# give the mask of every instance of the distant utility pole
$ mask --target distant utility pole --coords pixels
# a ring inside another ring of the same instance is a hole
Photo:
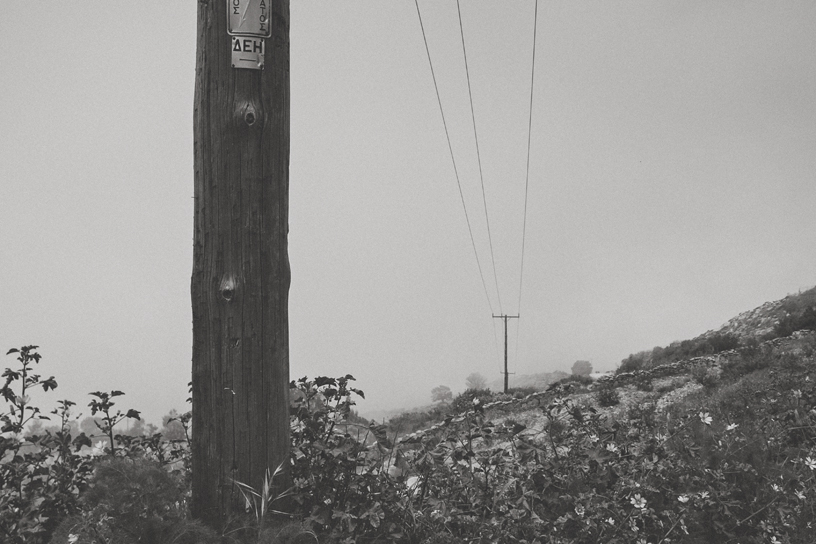
[[[288,254],[288,199],[290,140],[290,87],[289,0],[200,0],[197,4],[197,51],[194,108],[194,259],[191,286],[193,332],[192,385],[192,515],[219,530],[231,515],[244,513],[244,504],[235,481],[263,490],[264,474],[282,465],[284,472],[273,479],[273,495],[288,487],[289,423],[288,383],[289,377],[288,300],[290,277]]]
[[[508,369],[508,341],[507,326],[508,320],[513,318],[517,319],[520,317],[517,315],[513,316],[504,314],[500,315],[495,315],[494,313],[493,318],[499,318],[504,320],[504,373],[504,393],[507,393],[509,388]]]

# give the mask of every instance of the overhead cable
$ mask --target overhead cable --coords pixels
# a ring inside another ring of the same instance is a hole
[[[502,308],[500,293],[497,277],[490,225],[488,213],[481,160],[476,126],[473,100],[467,58],[459,0],[457,0],[457,6],[459,21],[460,32],[462,43],[466,74],[467,79],[469,96],[476,150],[483,200],[487,231],[497,297],[500,313],[503,313]]]
[[[536,0],[534,14],[534,24],[532,56],[530,102],[529,111],[527,152],[524,200],[523,225],[522,238],[518,305],[516,314],[521,315],[522,288],[523,284],[524,255],[526,236],[526,224],[530,166],[531,144],[531,133],[534,91],[535,61],[536,42],[537,32],[537,16],[538,0]],[[518,352],[518,340],[519,328],[517,328],[516,347],[516,352]]]
[[[439,107],[454,171],[466,221],[479,272],[487,301],[492,315],[493,309],[484,276],[473,235],[472,229],[468,214],[452,147],[449,133],[445,117],[438,86],[435,74],[420,10],[417,0],[415,2],[419,20],[434,85]],[[494,266],[494,275],[495,273],[495,264]]]

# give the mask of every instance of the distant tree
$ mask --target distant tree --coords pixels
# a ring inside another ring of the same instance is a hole
[[[167,415],[163,416],[161,433],[163,437],[168,440],[185,440],[185,432],[182,424],[178,419],[181,415],[173,408]]]
[[[435,402],[450,402],[453,398],[452,392],[450,388],[444,385],[440,385],[431,390],[432,400]]]
[[[154,425],[143,420],[133,420],[132,423],[129,419],[126,429],[118,431],[116,434],[120,434],[134,437],[139,436],[150,436],[156,433],[159,429]]]
[[[33,419],[29,424],[26,436],[40,436],[44,434],[45,428],[43,420],[39,419]]]
[[[103,420],[99,417],[95,417],[87,416],[81,420],[80,425],[80,431],[85,433],[86,435],[90,437],[95,435],[99,436],[103,435],[100,429],[97,425],[97,423],[101,424]]]
[[[593,369],[591,363],[588,361],[582,360],[578,360],[573,364],[572,369],[572,375],[583,375],[587,376],[591,374]]]
[[[479,373],[471,373],[466,379],[466,383],[467,389],[474,389],[478,390],[485,389],[487,384],[487,381],[485,377]]]

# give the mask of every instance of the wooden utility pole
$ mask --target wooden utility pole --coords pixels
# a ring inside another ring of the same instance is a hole
[[[194,222],[194,260],[191,284],[193,328],[192,390],[193,402],[192,469],[192,510],[195,517],[218,529],[230,514],[245,511],[235,480],[262,490],[265,472],[282,465],[286,472],[274,479],[273,491],[288,488],[289,417],[288,393],[289,373],[288,302],[290,275],[287,244],[288,230],[288,186],[290,145],[289,0],[198,0],[194,122],[195,215]]]
[[[518,319],[520,317],[517,315],[514,316],[510,315],[506,315],[493,315],[493,318],[499,318],[504,320],[504,389],[503,393],[507,393],[509,388],[509,382],[508,375],[509,377],[508,366],[508,340],[507,327],[508,319],[514,318]]]

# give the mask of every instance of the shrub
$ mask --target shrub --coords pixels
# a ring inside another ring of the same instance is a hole
[[[696,365],[692,368],[691,375],[694,380],[705,388],[710,389],[714,388],[719,382],[718,373],[713,369],[709,368],[705,365]]]
[[[109,458],[97,464],[91,484],[81,497],[82,512],[66,519],[62,522],[51,540],[52,544],[91,544],[101,541],[123,543],[153,542],[157,543],[170,542],[197,544],[218,541],[217,535],[200,523],[189,519],[187,508],[188,490],[179,476],[171,474],[155,461],[120,458]]]
[[[721,378],[729,381],[733,381],[745,375],[768,367],[772,362],[772,348],[765,346],[751,346],[740,349],[735,357],[729,357],[721,366]]]
[[[599,404],[604,407],[609,407],[620,404],[620,395],[616,388],[612,385],[605,385],[596,391],[596,398]]]
[[[653,389],[652,379],[647,375],[639,375],[635,380],[635,385],[638,390],[645,392],[651,392]]]
[[[450,406],[452,413],[463,413],[474,408],[474,402],[477,398],[482,406],[487,403],[492,401],[493,393],[488,389],[468,389],[456,396]]]
[[[616,371],[616,374],[632,372],[646,368],[646,364],[647,352],[641,352],[637,354],[631,354],[621,362],[621,364]]]
[[[576,383],[585,386],[591,385],[594,381],[590,376],[581,374],[573,374],[564,378],[555,383],[563,384],[572,383]]]

